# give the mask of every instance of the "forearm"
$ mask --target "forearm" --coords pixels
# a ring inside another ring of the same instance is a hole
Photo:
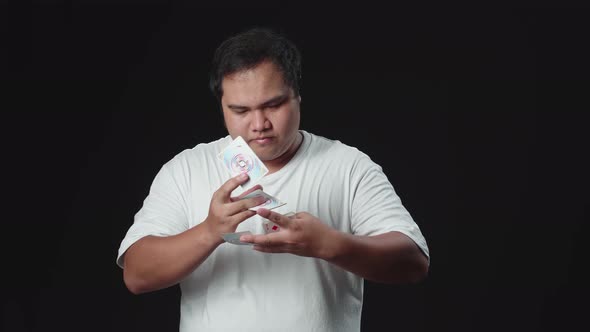
[[[141,239],[134,244],[126,251],[124,261],[124,280],[130,291],[136,294],[162,289],[173,285],[177,283],[197,268],[223,241],[220,237],[215,236],[207,228],[204,222],[184,232],[173,236],[166,237],[148,236]]]
[[[399,232],[391,232],[375,236],[357,236],[335,231],[327,239],[329,244],[326,250],[324,259],[346,270],[356,274],[368,280],[384,283],[399,283],[416,282],[424,278],[428,271],[428,262],[426,257],[410,238]]]

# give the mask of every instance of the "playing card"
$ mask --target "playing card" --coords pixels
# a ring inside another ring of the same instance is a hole
[[[263,227],[265,231],[266,234],[280,231],[280,226],[267,219],[264,219],[263,223]],[[291,218],[295,216],[295,214],[294,212],[290,212],[284,215],[285,217]]]
[[[261,178],[269,172],[267,168],[258,157],[241,136],[237,136],[218,156],[230,173],[232,177],[236,176],[242,173],[247,173],[249,176],[249,180],[240,186],[244,189],[247,189],[256,183]]]
[[[260,208],[265,208],[270,210],[286,204],[286,203],[283,202],[259,189],[256,190],[241,198],[242,199],[255,198],[253,197],[263,196],[266,200],[266,201],[259,205],[251,208],[248,210],[256,211]]]
[[[226,242],[237,245],[252,245],[252,243],[243,242],[239,240],[241,235],[248,234],[253,234],[249,231],[244,231],[242,232],[230,233],[226,233],[222,234],[222,237]]]
[[[280,230],[280,226],[274,223],[269,220],[264,220],[263,223],[263,227],[266,234],[271,233],[277,232]]]

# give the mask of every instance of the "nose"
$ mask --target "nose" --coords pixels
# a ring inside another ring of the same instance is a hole
[[[265,111],[263,110],[253,110],[251,113],[253,117],[251,123],[252,129],[255,131],[263,131],[270,128],[270,122]]]

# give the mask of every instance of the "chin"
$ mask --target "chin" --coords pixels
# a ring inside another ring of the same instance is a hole
[[[268,161],[275,159],[273,156],[266,153],[257,154],[257,155],[261,161],[265,162]]]
[[[277,154],[276,152],[278,152],[273,150],[271,151],[258,151],[257,154],[260,159],[265,162],[274,160],[281,156],[281,154]]]

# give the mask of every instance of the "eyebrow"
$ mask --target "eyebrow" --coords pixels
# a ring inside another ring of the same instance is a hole
[[[276,96],[264,102],[257,107],[260,108],[265,108],[272,105],[280,104],[287,100],[290,96],[287,94],[282,94],[277,96]],[[246,110],[250,109],[249,107],[240,105],[228,104],[227,107],[231,109],[242,110]]]

